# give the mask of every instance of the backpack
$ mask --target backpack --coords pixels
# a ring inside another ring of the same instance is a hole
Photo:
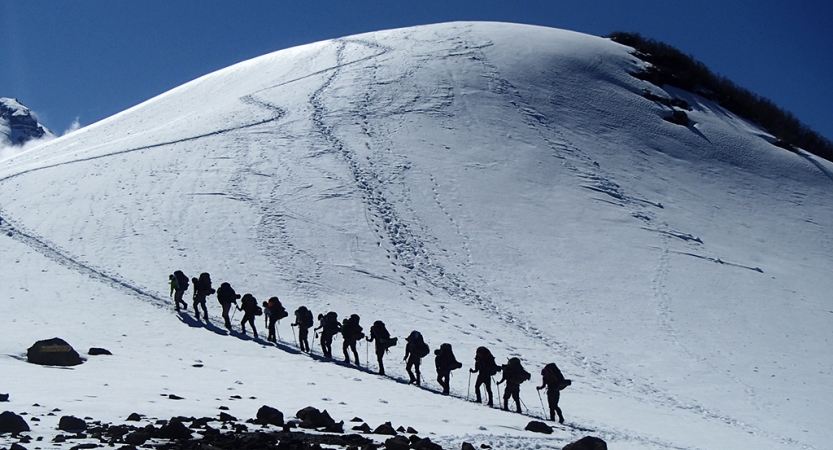
[[[180,270],[174,271],[174,276],[176,280],[177,286],[177,290],[181,290],[184,291],[188,289],[189,285],[189,278]]]
[[[212,288],[211,283],[210,275],[207,273],[201,273],[198,280],[195,284],[195,289],[203,292],[207,295],[211,295],[215,293],[215,290]]]
[[[345,340],[356,341],[364,338],[363,328],[359,324],[360,318],[357,314],[352,314],[349,318],[345,320],[341,330]]]
[[[420,332],[414,330],[409,336],[406,340],[408,341],[411,348],[411,354],[416,357],[422,359],[430,353],[430,347],[425,343],[423,338]]]
[[[370,331],[372,337],[378,342],[377,346],[387,349],[397,344],[397,338],[391,338],[390,334],[386,328],[385,324],[381,321],[375,321]]]
[[[273,297],[269,299],[268,304],[270,311],[271,316],[275,318],[275,320],[280,320],[288,316],[288,312],[286,310],[282,305],[277,297]]]
[[[257,301],[255,297],[248,293],[243,296],[241,303],[241,308],[246,312],[254,312],[255,315],[262,315],[263,311],[261,307],[257,305]]]
[[[323,326],[322,332],[326,334],[333,335],[337,333],[341,328],[337,317],[337,313],[331,311],[324,315]]]
[[[435,365],[438,370],[445,370],[449,371],[458,369],[462,367],[462,363],[456,360],[456,358],[452,350],[451,344],[445,343],[437,350],[435,350]]]
[[[544,379],[544,383],[550,388],[560,391],[571,385],[571,380],[565,379],[558,367],[553,363],[549,363],[543,368],[541,373]]]
[[[500,369],[497,365],[494,357],[489,350],[485,347],[477,347],[475,359],[476,363],[480,363],[480,371],[483,375],[491,377],[497,373]]]
[[[531,375],[521,366],[521,361],[516,357],[514,357],[509,360],[507,364],[503,366],[504,379],[509,383],[520,385],[522,383],[530,379]]]
[[[299,325],[305,328],[309,328],[313,326],[313,315],[311,311],[307,308],[305,306],[301,306],[295,311],[296,321]]]

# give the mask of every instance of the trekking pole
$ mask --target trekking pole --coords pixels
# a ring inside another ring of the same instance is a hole
[[[280,320],[278,320],[275,329],[276,327],[277,338],[278,342],[282,342],[280,335],[279,327],[280,323]]]
[[[470,399],[471,380],[471,371],[469,371],[469,374],[467,388],[467,395],[466,400],[469,401]]]
[[[529,412],[529,408],[527,407],[525,403],[520,396],[518,397],[521,403],[521,404],[526,411]]]
[[[299,346],[298,343],[296,336],[295,328],[293,325],[292,329],[293,333],[293,339],[297,348]]]
[[[547,417],[547,413],[545,408],[543,402],[539,389],[536,389],[538,395],[542,408],[542,409],[544,416],[545,421]]]
[[[369,368],[369,345],[365,338],[366,356],[365,360],[366,362],[366,367]]]

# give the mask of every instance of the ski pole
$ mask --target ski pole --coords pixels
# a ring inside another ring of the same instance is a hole
[[[281,340],[279,328],[280,322],[280,320],[278,320],[275,329],[276,327],[277,338],[278,342],[282,342]]]
[[[547,413],[545,408],[543,402],[539,389],[536,389],[539,399],[540,403],[541,403],[542,409],[544,416],[545,421],[547,417]]]
[[[293,333],[293,339],[295,343],[296,346],[299,346],[298,343],[296,336],[295,329],[293,325],[292,329]]]
[[[529,408],[525,405],[525,403],[519,395],[518,397],[521,403],[521,404],[526,411],[529,412]]]

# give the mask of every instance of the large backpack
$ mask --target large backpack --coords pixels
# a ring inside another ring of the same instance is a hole
[[[378,342],[377,346],[387,349],[397,344],[397,337],[391,338],[390,334],[386,328],[385,324],[382,321],[376,320],[371,328],[371,336]]]
[[[279,300],[278,297],[271,297],[268,301],[267,305],[269,306],[271,316],[276,320],[280,320],[288,316],[288,313]]]
[[[332,311],[327,313],[324,317],[323,328],[322,332],[329,335],[333,335],[337,333],[341,328],[337,317],[337,313]]]
[[[212,284],[209,273],[201,273],[198,280],[199,285],[195,284],[195,291],[198,290],[205,293],[205,295],[211,295],[215,293],[215,291],[212,287]]]
[[[520,361],[517,357],[514,357],[509,360],[507,364],[503,366],[504,378],[507,382],[519,385],[524,382],[530,379],[531,375],[523,368]]]
[[[435,350],[435,365],[438,370],[445,370],[449,371],[458,369],[462,367],[461,363],[457,361],[452,349],[451,344],[447,343],[443,343],[438,350]]]
[[[544,379],[544,383],[550,388],[556,389],[560,391],[571,385],[571,380],[565,378],[555,363],[548,363],[542,370],[542,375]]]
[[[180,270],[174,271],[174,276],[176,280],[177,284],[177,290],[184,291],[188,289],[189,285],[189,278]]]
[[[483,375],[488,376],[492,376],[496,374],[500,369],[497,365],[494,357],[488,349],[488,348],[482,346],[477,348],[476,352],[475,361],[480,363],[480,371]]]
[[[342,327],[342,333],[346,340],[357,341],[364,338],[363,328],[359,325],[360,318],[357,314],[353,314],[347,319]]]
[[[425,343],[423,338],[420,332],[414,330],[407,339],[411,347],[411,353],[416,357],[422,359],[430,353],[430,347]]]
[[[306,306],[302,306],[297,309],[295,313],[296,317],[296,323],[305,328],[309,328],[313,326],[313,314]]]

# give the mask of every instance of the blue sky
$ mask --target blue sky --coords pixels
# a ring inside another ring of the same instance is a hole
[[[500,1],[488,0],[468,1],[438,0],[402,1],[360,0],[353,1],[167,0],[118,1],[106,0],[70,1],[0,0],[0,96],[17,98],[37,113],[41,121],[60,135],[77,118],[83,126],[98,121],[202,75],[257,56],[288,47],[369,31],[457,20],[500,21],[541,25],[603,35],[618,30],[637,32],[672,45],[702,61],[714,71],[771,100],[829,139],[833,138],[833,2],[827,0],[668,0]]]

